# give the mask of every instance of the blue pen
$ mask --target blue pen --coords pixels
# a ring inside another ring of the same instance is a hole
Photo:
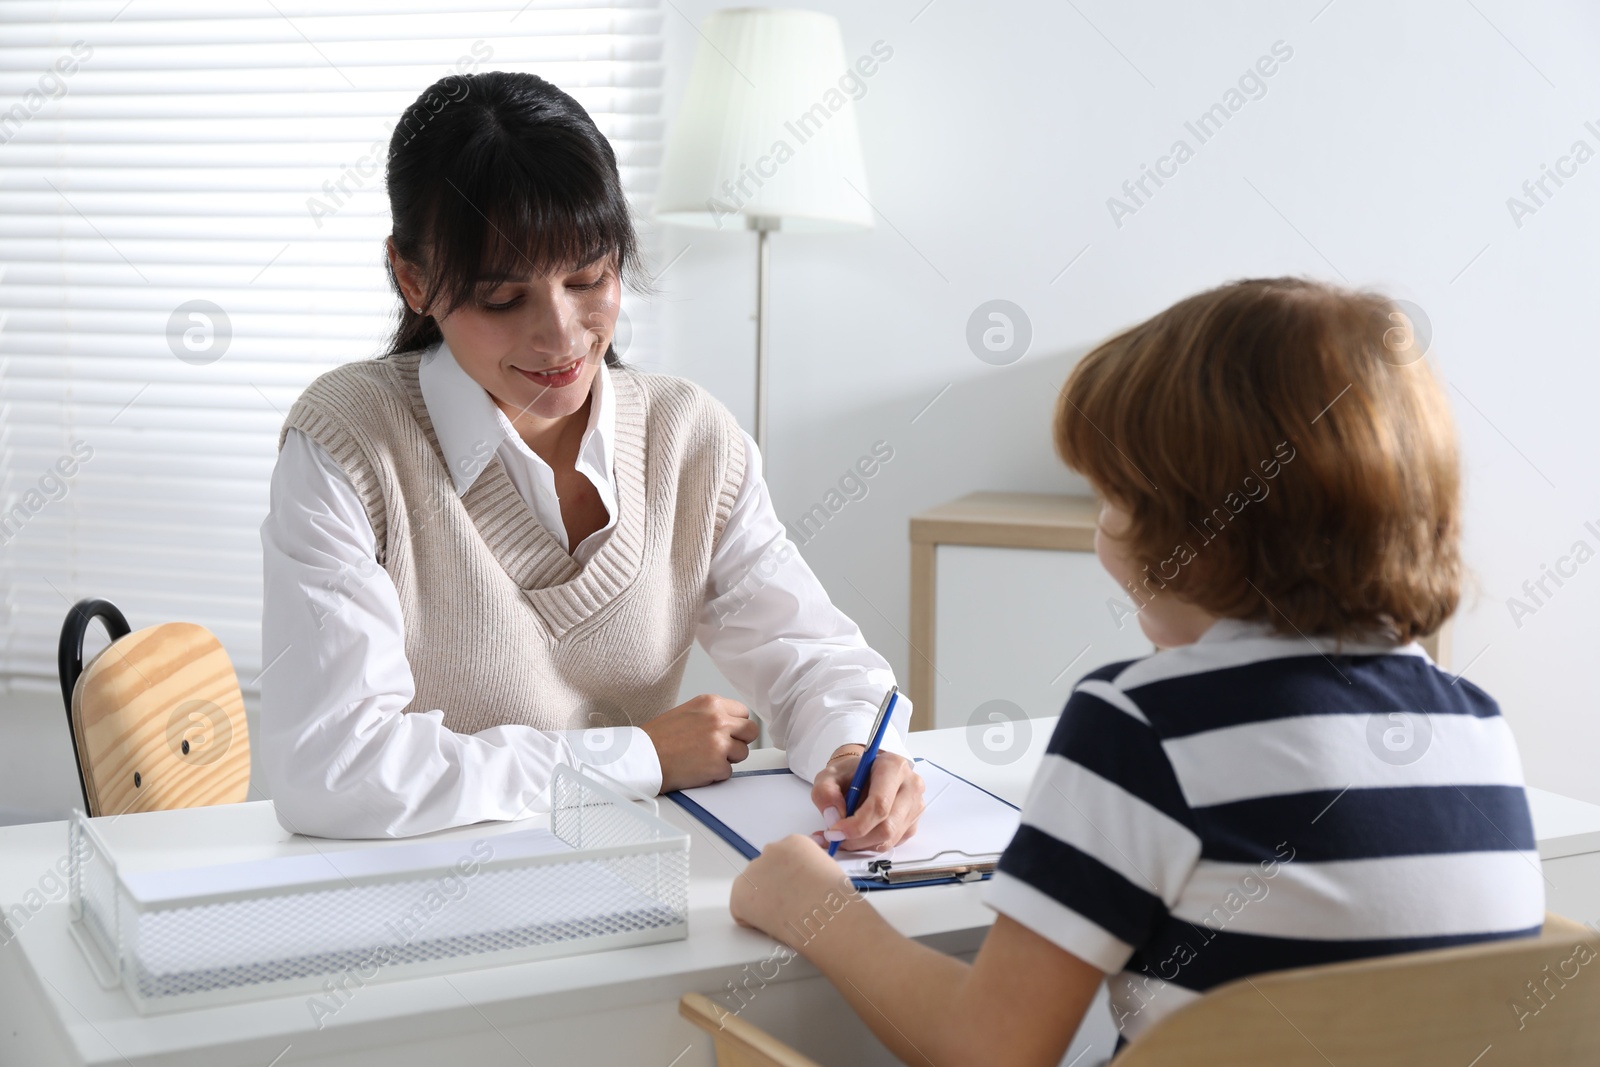
[[[892,717],[892,711],[897,699],[898,686],[891,686],[880,707],[872,729],[868,745],[860,760],[845,797],[846,809],[845,818],[854,814],[869,778],[871,768],[878,754],[883,735]],[[829,855],[834,856],[838,850],[841,842],[834,841],[829,844]]]

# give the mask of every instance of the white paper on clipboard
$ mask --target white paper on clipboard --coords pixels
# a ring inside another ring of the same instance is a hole
[[[887,858],[898,873],[911,873],[920,868],[938,868],[957,863],[995,861],[1017,831],[1021,817],[1017,808],[926,760],[918,760],[915,766],[925,781],[924,807],[915,835],[889,852],[839,852],[835,858],[850,878],[873,878],[869,863]],[[684,790],[683,794],[756,849],[789,834],[810,834],[823,828],[821,818],[810,798],[811,785],[790,772],[742,774],[710,786]]]

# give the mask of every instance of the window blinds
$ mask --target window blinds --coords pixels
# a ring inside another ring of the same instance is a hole
[[[661,19],[656,0],[446,3],[442,0],[259,0],[233,5],[180,0],[9,0],[0,7],[0,681],[31,689],[56,687],[56,641],[67,609],[82,596],[104,597],[120,607],[134,628],[177,619],[201,623],[221,638],[248,693],[262,671],[260,529],[281,422],[296,396],[315,376],[340,363],[376,355],[395,312],[382,269],[382,240],[389,231],[382,163],[395,118],[424,88],[448,73],[496,69],[536,72],[573,93],[611,141],[643,228],[660,147]],[[632,363],[650,359],[649,310],[627,300],[617,343]]]

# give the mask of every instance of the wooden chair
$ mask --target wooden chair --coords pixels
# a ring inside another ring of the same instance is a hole
[[[1556,914],[1547,914],[1541,936],[1263,974],[1221,986],[1162,1020],[1111,1062],[1111,1067],[1325,1067],[1330,1064],[1370,1067],[1532,1067],[1589,1067],[1600,1062],[1600,934]],[[692,993],[681,1000],[679,1013],[713,1035],[719,1067],[815,1067],[814,1063],[742,1019],[719,1010],[709,998]]]
[[[1116,1067],[1168,1067],[1172,1065],[1272,1064],[1278,1067],[1327,1067],[1328,1063],[1395,1067],[1540,1065],[1544,1067],[1587,1067],[1600,1062],[1600,934],[1567,918],[1548,913],[1541,936],[1271,973],[1221,986],[1163,1020],[1113,1061]]]
[[[72,606],[63,625],[58,652],[58,670],[87,813],[92,816],[242,802],[247,796],[250,771],[250,746],[243,700],[231,660],[218,639],[205,628],[191,623],[165,623],[132,632],[121,612],[107,600],[85,599]],[[112,642],[86,665],[82,664],[83,638],[91,620],[101,618]]]
[[[712,1035],[717,1067],[821,1067],[817,1063],[743,1019],[719,1008],[709,997],[691,992],[680,999],[679,1014]]]

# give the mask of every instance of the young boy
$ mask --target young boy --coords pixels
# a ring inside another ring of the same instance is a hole
[[[1475,685],[1437,669],[1414,639],[1435,631],[1457,608],[1459,577],[1459,460],[1447,403],[1401,312],[1382,296],[1285,278],[1241,281],[1191,297],[1090,351],[1065,382],[1054,427],[1060,456],[1090,482],[1103,503],[1095,545],[1101,563],[1125,588],[1156,654],[1092,671],[1071,693],[1024,806],[1021,826],[984,891],[998,918],[971,966],[903,938],[865,904],[814,841],[794,836],[771,845],[735,884],[730,907],[737,920],[783,940],[830,893],[851,900],[811,941],[792,945],[826,974],[879,1037],[907,1063],[1057,1064],[1103,978],[1124,1044],[1214,986],[1260,972],[1539,933],[1545,898],[1516,746],[1495,702]]]

